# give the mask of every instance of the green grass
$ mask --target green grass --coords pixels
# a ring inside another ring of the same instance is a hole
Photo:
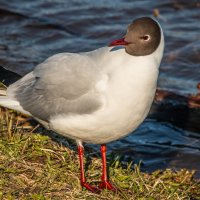
[[[98,194],[91,193],[81,188],[79,180],[79,166],[77,153],[73,150],[74,148],[65,147],[61,144],[55,142],[49,137],[42,134],[44,130],[35,126],[30,125],[26,118],[12,111],[1,108],[0,113],[0,199],[11,200],[17,199],[38,200],[55,199],[59,200],[67,199],[71,200],[76,199],[98,200],[108,199],[123,200],[121,199],[134,200],[150,200],[157,199],[161,200],[174,199],[179,199],[192,200],[200,199],[200,181],[194,179],[193,176],[195,172],[184,169],[177,171],[173,171],[169,169],[162,171],[158,170],[150,174],[141,172],[139,166],[135,165],[133,170],[130,163],[125,167],[120,164],[119,160],[114,160],[110,162],[111,164],[109,170],[111,180],[119,190],[115,193],[105,190]],[[93,157],[86,155],[92,159],[86,172],[90,184],[97,185],[100,180],[101,162],[100,158]]]

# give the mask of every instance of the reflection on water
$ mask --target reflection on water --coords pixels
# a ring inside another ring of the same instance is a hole
[[[34,66],[49,56],[56,53],[63,52],[75,52],[92,50],[108,44],[111,40],[123,36],[126,26],[135,18],[141,16],[152,16],[153,10],[158,9],[160,14],[157,19],[162,26],[165,34],[166,46],[164,58],[161,67],[161,71],[159,79],[159,87],[181,93],[196,93],[196,85],[200,78],[200,72],[199,68],[200,58],[200,17],[199,13],[200,9],[200,3],[197,1],[189,1],[185,0],[181,1],[168,0],[162,1],[132,1],[128,0],[104,1],[93,1],[85,0],[79,1],[73,0],[69,1],[59,0],[51,1],[41,0],[29,1],[23,0],[19,2],[12,0],[8,1],[2,0],[0,6],[0,65],[4,66],[21,74],[24,74],[31,70]],[[124,152],[123,159],[126,160],[134,159],[134,161],[143,160],[143,167],[150,170],[161,167],[186,167],[199,169],[199,139],[198,134],[173,128],[175,127],[153,121],[145,123],[133,134],[124,139],[110,144],[112,149]]]

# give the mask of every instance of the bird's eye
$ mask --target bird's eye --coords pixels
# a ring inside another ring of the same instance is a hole
[[[145,41],[149,41],[150,39],[150,35],[145,35],[140,38]]]

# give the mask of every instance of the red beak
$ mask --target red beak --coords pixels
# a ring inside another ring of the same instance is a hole
[[[124,45],[128,45],[130,43],[126,41],[125,42],[125,38],[120,38],[122,39],[118,39],[113,41],[109,44],[109,47],[114,46]]]

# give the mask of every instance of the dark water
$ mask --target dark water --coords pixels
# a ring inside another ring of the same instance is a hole
[[[76,0],[67,1],[61,0],[40,0],[28,1],[0,0],[0,65],[4,66],[13,71],[24,74],[31,70],[34,66],[53,54],[61,52],[75,52],[92,50],[107,45],[111,41],[122,36],[125,32],[126,26],[135,18],[141,16],[152,16],[154,9],[159,9],[159,15],[157,19],[163,28],[166,42],[165,54],[161,67],[161,71],[159,79],[159,87],[165,89],[185,94],[197,92],[196,85],[200,80],[200,1],[190,1],[186,0],[178,1],[173,0],[153,1],[144,1],[122,0],[108,1],[104,0],[96,1],[84,0],[80,1]],[[121,140],[113,143],[109,145],[113,151],[122,155],[122,159],[126,161],[132,160],[137,163],[142,159],[142,169],[150,171],[159,168],[171,167],[176,168],[184,167],[197,170],[200,177],[200,128],[186,129],[184,125],[185,121],[178,128],[171,124],[159,120],[159,116],[153,120],[147,119],[136,132]],[[197,124],[200,118],[194,118],[194,119]]]

